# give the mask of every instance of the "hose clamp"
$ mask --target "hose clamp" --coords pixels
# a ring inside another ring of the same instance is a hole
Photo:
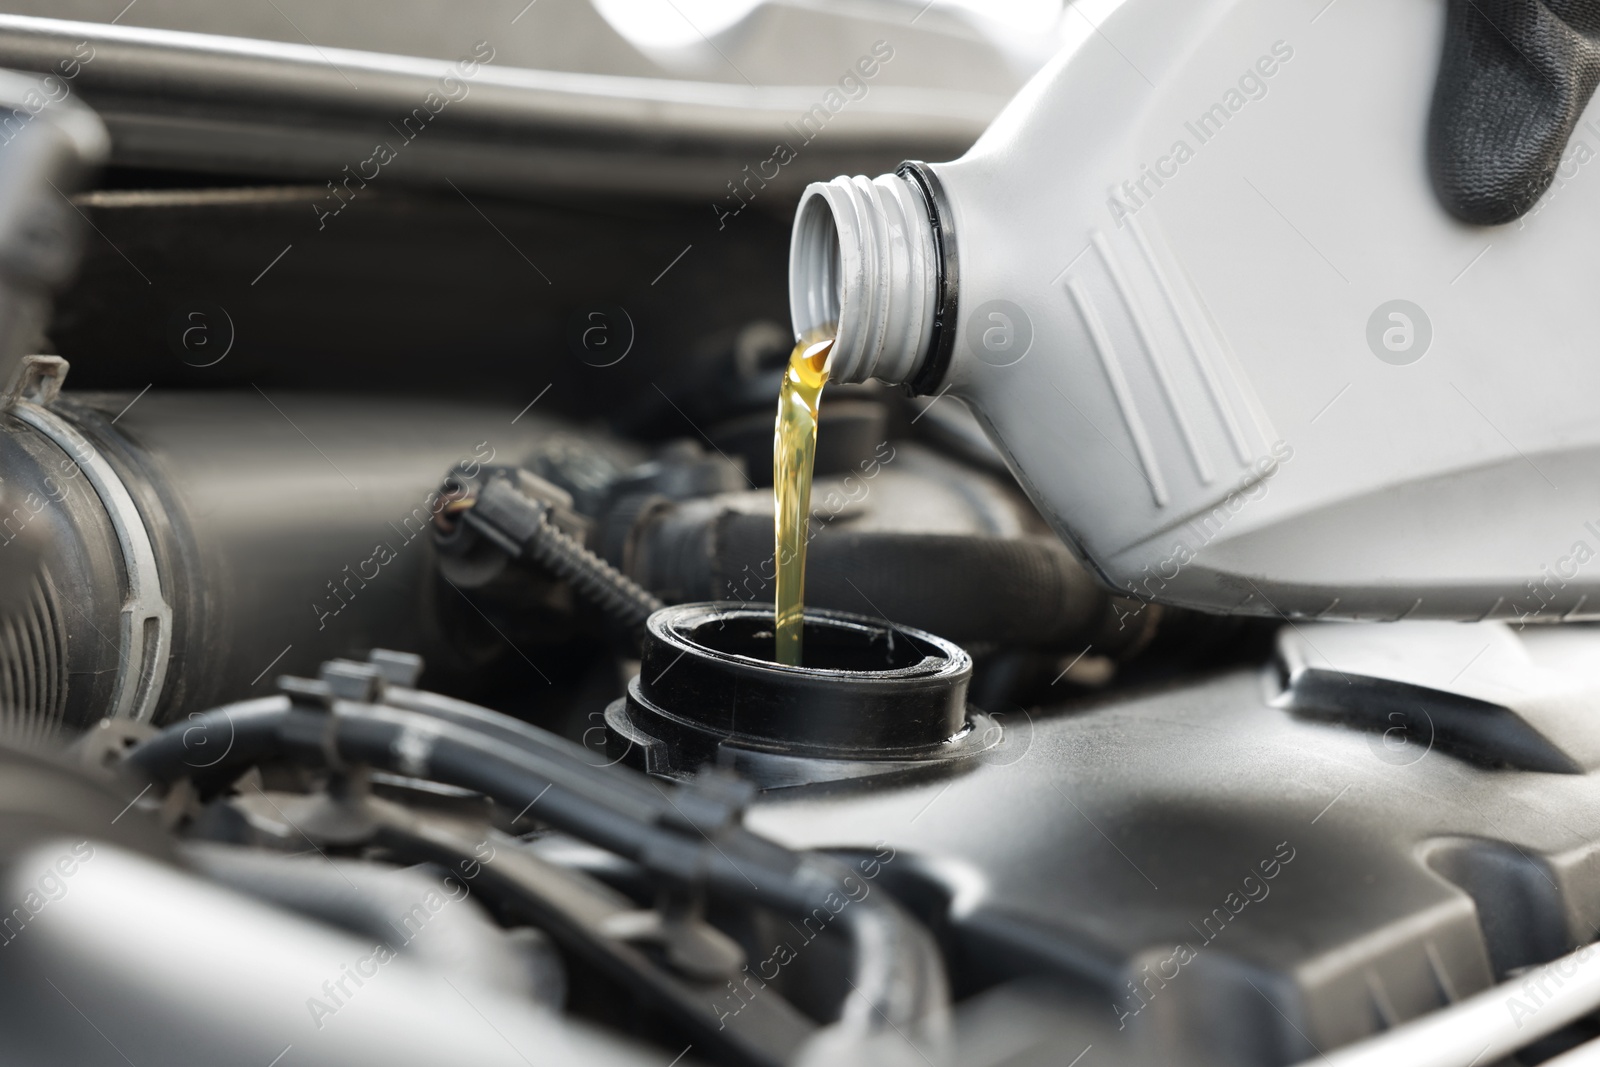
[[[165,599],[156,554],[148,528],[120,474],[72,424],[45,406],[55,399],[67,371],[67,362],[58,357],[32,356],[25,359],[10,393],[10,413],[60,449],[83,473],[100,500],[113,527],[124,565],[125,585],[120,631],[120,657],[109,717],[148,722],[154,717],[164,686],[172,648],[173,626],[172,610]]]

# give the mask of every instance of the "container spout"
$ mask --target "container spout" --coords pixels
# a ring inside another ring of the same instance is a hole
[[[789,282],[792,323],[798,338],[837,331],[828,366],[830,382],[859,383],[873,378],[895,385],[916,383],[935,347],[941,286],[941,258],[928,198],[918,183],[899,173],[873,178],[841,177],[807,186],[796,214],[791,245]]]

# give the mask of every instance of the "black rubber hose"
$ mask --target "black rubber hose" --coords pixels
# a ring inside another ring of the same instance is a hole
[[[542,821],[668,877],[700,882],[715,896],[748,901],[793,915],[807,915],[831,893],[842,892],[848,871],[825,857],[793,853],[736,825],[705,828],[719,813],[689,789],[646,783],[661,799],[654,805],[639,789],[610,787],[634,773],[622,768],[600,768],[546,751],[531,752],[439,717],[397,707],[340,702],[333,711],[292,704],[286,696],[221,707],[172,727],[132,749],[124,763],[156,783],[169,784],[197,773],[193,750],[210,744],[223,751],[202,770],[212,784],[227,781],[263,760],[288,758],[331,766],[362,765],[470,789],[515,810],[529,811]],[[927,931],[893,902],[881,895],[861,900],[837,914],[853,942],[853,985],[860,996],[846,1006],[846,1023],[872,1031],[883,1025],[941,1031],[949,1004],[941,959]]]
[[[385,704],[412,711],[472,730],[533,756],[583,763],[606,776],[594,780],[605,789],[619,791],[656,811],[664,805],[660,793],[652,787],[648,780],[634,774],[616,774],[605,771],[615,760],[599,764],[592,761],[598,754],[554,733],[476,705],[429,691],[388,686],[385,692]]]
[[[427,744],[434,755],[471,767],[475,759],[494,769],[496,780],[478,791],[512,802],[515,811],[539,798],[541,819],[620,854],[634,856],[668,806],[664,798],[652,803],[640,792],[610,788],[613,775],[602,769],[548,755],[507,748],[484,735],[415,713],[369,705],[342,705],[338,714],[293,705],[282,695],[220,707],[173,726],[131,750],[124,762],[150,780],[166,785],[189,777],[208,795],[217,792],[250,767],[276,758],[310,759],[329,766],[358,762],[423,778],[423,769],[381,746],[398,743],[405,734],[408,744]],[[521,795],[530,782],[533,793]]]
[[[272,696],[231,704],[173,725],[130,752],[124,762],[137,768],[148,778],[166,784],[188,777],[205,797],[228,786],[245,769],[279,753],[282,718],[290,703],[286,696]],[[148,767],[133,760],[134,754],[142,752],[151,763]]]
[[[886,617],[898,624],[926,630],[962,644],[996,644],[1040,648],[1079,648],[1090,642],[1111,655],[1142,643],[1155,613],[1140,612],[1102,587],[1055,538],[839,530],[825,530],[810,541],[805,589],[808,605]],[[630,567],[638,581],[669,599],[769,602],[773,599],[771,517],[732,510],[684,507],[660,511],[636,537]]]
[[[895,913],[886,918],[878,909],[848,910],[842,925],[854,927],[852,939],[865,957],[858,966],[882,974],[882,979],[857,983],[863,989],[890,989],[908,1002],[894,1014],[915,1018],[915,1004],[939,1003],[948,997],[941,958],[927,955],[933,943],[924,936],[907,936],[905,918]],[[589,751],[557,735],[473,704],[427,691],[388,687],[385,703],[478,732],[510,747],[535,756],[587,762]],[[805,887],[790,901],[792,910],[805,911],[837,890],[851,874],[848,868],[823,856],[808,856],[796,873],[796,883]],[[634,774],[607,774],[607,786],[630,794],[646,805],[660,805],[662,795],[647,781]],[[859,996],[846,1005],[846,1012],[863,1014],[858,1023],[875,1023],[864,1016],[884,1007]]]

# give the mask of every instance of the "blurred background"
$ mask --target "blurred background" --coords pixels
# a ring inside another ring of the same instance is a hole
[[[768,339],[788,329],[785,281],[789,219],[803,185],[844,173],[883,174],[908,157],[933,161],[959,157],[1023,83],[1055,52],[1085,39],[1116,2],[889,0],[734,2],[699,0],[409,0],[378,5],[307,0],[10,0],[0,4],[0,65],[44,73],[78,56],[73,91],[103,116],[114,138],[111,168],[75,202],[95,226],[77,284],[60,301],[47,348],[70,359],[78,388],[359,388],[365,392],[432,394],[446,365],[455,396],[550,392],[546,405],[576,415],[605,415],[635,434],[674,418],[667,402],[694,390],[702,359],[754,323]],[[571,357],[571,329],[598,308],[626,312],[630,358],[603,370]],[[452,67],[482,58],[436,115],[409,119]],[[378,142],[399,146],[380,168],[372,159]],[[669,362],[676,383],[649,388]],[[201,340],[226,360],[187,350]]]
[[[180,0],[10,0],[0,6],[7,13],[230,36],[436,58],[454,58],[480,39],[493,40],[503,64],[542,70],[776,85],[822,84],[835,79],[836,69],[855,60],[860,41],[891,34],[911,47],[906,62],[883,79],[885,84],[1008,94],[1072,32],[1065,24],[1063,0],[724,0],[473,0],[445,3],[434,0],[393,0],[380,4],[341,0],[237,0],[227,3]]]

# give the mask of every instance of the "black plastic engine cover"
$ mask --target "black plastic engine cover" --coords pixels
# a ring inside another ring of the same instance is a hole
[[[1038,1047],[1040,1062],[1067,1063],[1092,1043],[1094,1064],[1292,1064],[1431,1011],[1592,939],[1600,925],[1600,776],[1489,765],[1478,751],[1458,754],[1432,736],[1397,736],[1385,718],[1332,721],[1296,709],[1289,670],[1239,671],[1180,687],[1035,714],[1000,715],[1010,734],[979,766],[944,780],[811,787],[767,796],[750,816],[751,826],[788,844],[885,855],[881,885],[911,902],[942,933],[959,997],[1023,979],[1046,977],[1051,1036]],[[1600,630],[1564,628],[1561,656],[1600,665]],[[1450,695],[1395,681],[1424,709]],[[1407,641],[1401,625],[1368,628],[1376,641]],[[1484,624],[1485,643],[1507,637],[1501,624]],[[1380,693],[1386,679],[1368,675],[1360,682]],[[1297,628],[1315,645],[1319,627]],[[1528,659],[1529,672],[1554,669]],[[1463,677],[1477,669],[1462,655]]]

